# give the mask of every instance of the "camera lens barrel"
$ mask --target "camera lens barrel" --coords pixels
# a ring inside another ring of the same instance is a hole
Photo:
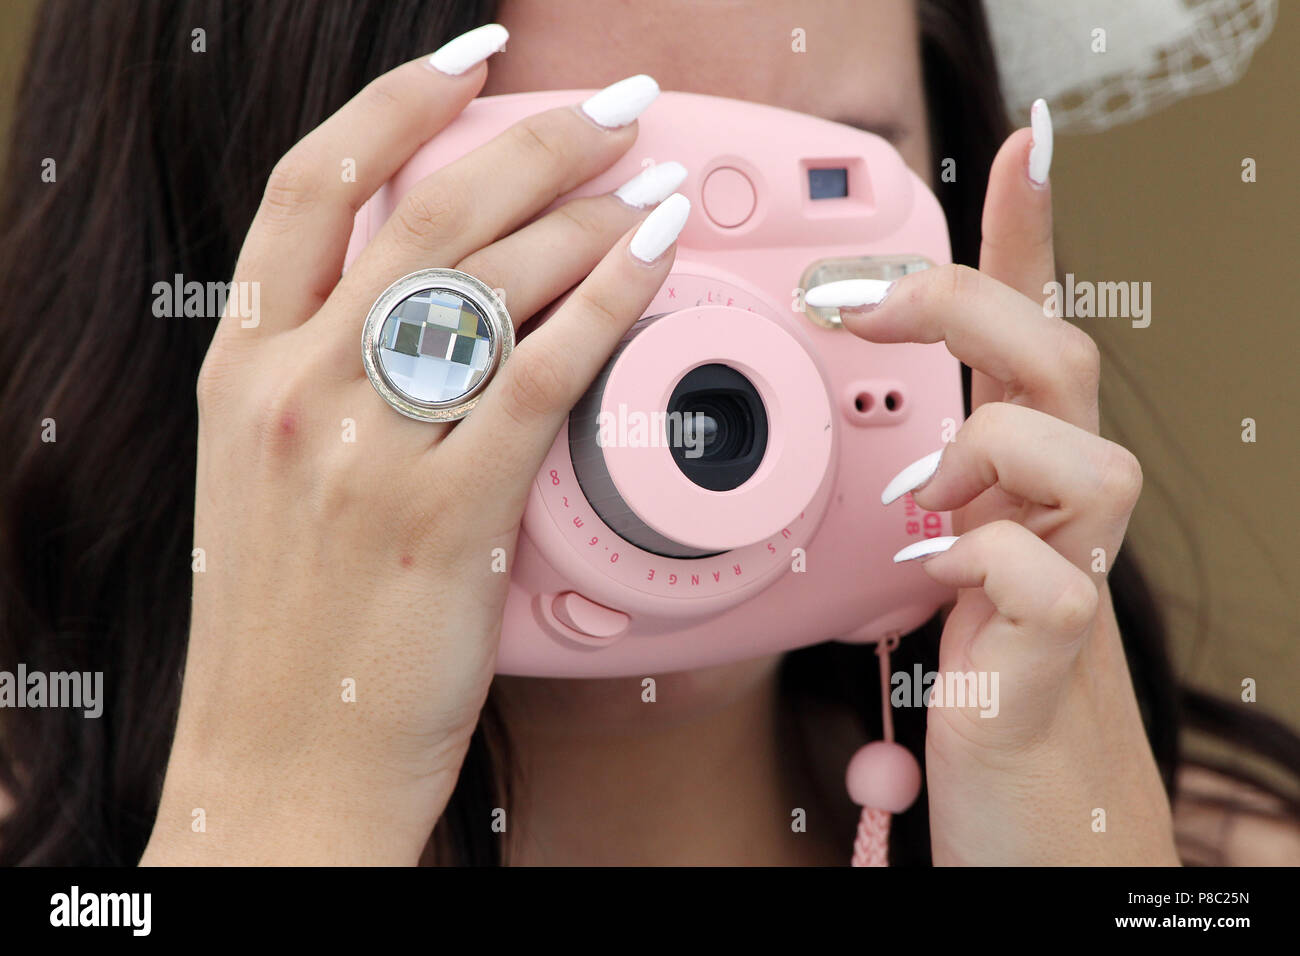
[[[826,478],[835,451],[831,407],[822,375],[804,345],[774,320],[738,308],[701,306],[646,317],[635,325],[568,418],[568,444],[575,475],[586,499],[611,531],[646,552],[676,558],[704,557],[752,544],[777,533],[799,514]]]

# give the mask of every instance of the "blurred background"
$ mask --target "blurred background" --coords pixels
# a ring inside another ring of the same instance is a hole
[[[1145,119],[1092,136],[1057,137],[1053,173],[1059,270],[1097,281],[1151,281],[1151,326],[1137,329],[1124,319],[1076,319],[1103,348],[1102,433],[1134,450],[1144,466],[1145,488],[1127,540],[1158,592],[1182,677],[1223,697],[1240,698],[1245,677],[1257,681],[1259,705],[1300,727],[1300,524],[1291,500],[1300,486],[1300,313],[1295,292],[1300,241],[1300,181],[1292,169],[1300,148],[1294,105],[1300,90],[1300,5],[1282,2],[1274,32],[1257,51],[1242,81],[1223,90],[1186,99]],[[1256,444],[1242,442],[1243,420],[1257,422]],[[1242,182],[1242,162],[1254,158],[1257,182]]]
[[[1127,319],[1077,319],[1103,348],[1103,433],[1133,450],[1143,463],[1147,483],[1127,541],[1158,590],[1183,678],[1225,697],[1240,698],[1243,678],[1257,681],[1259,705],[1300,727],[1300,524],[1291,498],[1300,486],[1300,318],[1295,291],[1300,243],[1300,144],[1295,105],[1300,95],[1300,4],[1282,3],[1276,27],[1236,86],[1183,101],[1140,121],[1092,136],[1057,136],[1053,169],[1060,268],[1080,280],[1151,282],[1151,326],[1135,330]],[[7,135],[10,107],[38,0],[6,0],[0,10],[0,134]],[[1255,159],[1257,182],[1242,183],[1242,160]],[[1244,418],[1257,422],[1257,442],[1242,443]]]

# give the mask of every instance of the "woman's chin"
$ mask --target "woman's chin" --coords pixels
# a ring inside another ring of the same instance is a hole
[[[574,737],[630,736],[661,732],[716,716],[720,712],[770,693],[774,699],[781,654],[688,671],[654,675],[596,679],[570,679],[497,676],[491,691],[512,734]]]

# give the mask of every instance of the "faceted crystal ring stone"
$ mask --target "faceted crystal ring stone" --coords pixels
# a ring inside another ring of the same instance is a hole
[[[377,392],[397,411],[421,421],[444,422],[461,419],[474,407],[485,387],[515,346],[514,331],[509,313],[496,293],[477,278],[452,269],[426,269],[404,276],[386,289],[371,308],[362,331],[363,360],[368,377]]]

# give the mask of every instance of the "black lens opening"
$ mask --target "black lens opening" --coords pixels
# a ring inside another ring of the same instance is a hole
[[[673,391],[668,403],[670,452],[679,469],[696,485],[714,491],[727,491],[739,487],[756,472],[765,454],[768,435],[768,421],[764,405],[755,386],[741,373],[732,367],[720,364],[710,364],[695,369],[686,375]]]

